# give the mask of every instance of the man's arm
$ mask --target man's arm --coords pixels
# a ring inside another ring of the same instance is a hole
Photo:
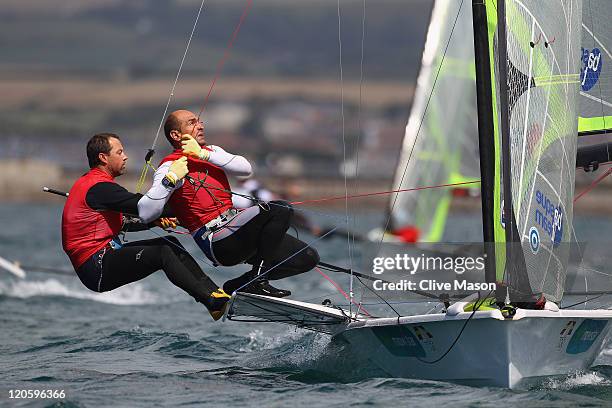
[[[131,193],[123,187],[116,183],[106,182],[102,182],[96,184],[89,189],[86,196],[86,201],[88,206],[95,210],[103,211],[107,210],[119,212],[136,217],[140,217],[139,204],[145,196],[138,193]],[[163,202],[158,217],[143,222],[148,223],[153,221],[160,217],[172,217],[173,215],[169,207],[164,207],[165,202]]]
[[[209,152],[208,161],[209,162],[223,169],[226,173],[235,176],[249,177],[252,173],[252,167],[248,160],[242,156],[229,153],[220,147],[213,145],[207,146],[213,150]]]
[[[147,192],[137,203],[137,207],[139,216],[143,222],[148,223],[154,221],[170,211],[166,205],[173,191],[181,187],[183,183],[183,179],[179,181],[174,188],[162,182],[170,170],[171,162],[164,162],[155,172],[152,186]]]
[[[242,156],[232,154],[227,152],[219,146],[210,145],[203,149],[191,135],[183,134],[181,146],[184,154],[202,160],[207,161],[221,168],[230,175],[246,177],[252,175],[252,168],[247,159]]]
[[[137,205],[142,196],[141,194],[131,193],[117,183],[107,182],[100,182],[91,187],[87,193],[86,198],[86,202],[89,207],[95,210],[107,210],[119,212],[134,216],[138,216],[138,210]]]

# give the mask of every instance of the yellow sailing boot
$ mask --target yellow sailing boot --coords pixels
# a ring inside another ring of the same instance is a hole
[[[231,297],[220,288],[219,288],[212,292],[209,298],[204,302],[212,318],[216,321],[223,317],[229,301]]]

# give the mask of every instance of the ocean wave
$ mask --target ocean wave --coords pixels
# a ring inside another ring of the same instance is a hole
[[[543,383],[542,385],[545,389],[560,390],[564,391],[587,386],[602,386],[611,385],[612,383],[609,378],[607,378],[602,374],[595,371],[578,371],[566,376],[560,377],[550,378]]]
[[[262,329],[256,329],[249,332],[248,337],[248,342],[240,347],[238,352],[249,353],[258,351],[273,350],[288,344],[294,344],[302,339],[306,335],[310,333],[302,330],[288,330],[278,335],[272,336],[265,334]]]
[[[65,284],[58,280],[54,279],[41,280],[43,281],[23,280],[0,281],[0,295],[19,298],[28,298],[36,296],[60,296],[79,299],[86,299],[98,302],[117,305],[131,305],[160,304],[161,298],[156,294],[146,289],[143,285],[136,283],[122,287],[110,292],[100,293],[91,292],[86,289]]]
[[[334,341],[329,336],[300,329],[296,330],[291,328],[271,336],[258,328],[248,333],[248,342],[241,347],[240,352],[251,353],[245,362],[246,366],[262,370],[288,373],[287,379],[307,383],[318,383],[332,381],[343,383],[360,381],[365,379],[386,375],[381,371],[374,367],[363,357],[353,351],[350,345],[341,341]]]

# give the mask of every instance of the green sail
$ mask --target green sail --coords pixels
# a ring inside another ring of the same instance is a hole
[[[471,26],[471,11],[467,2],[460,8],[461,2],[439,0],[434,3],[413,104],[407,126],[394,180],[394,189],[404,189],[470,181],[479,179],[473,37]],[[436,242],[442,239],[452,197],[450,188],[437,188],[397,194],[390,197],[389,206],[391,213],[391,229],[410,227],[418,229],[420,242]],[[468,185],[473,188],[479,185]]]
[[[493,105],[495,125],[494,143],[496,157],[494,191],[495,242],[500,243],[513,236],[511,246],[496,245],[497,279],[506,282],[510,288],[522,293],[543,294],[550,300],[559,301],[562,296],[569,254],[570,233],[572,229],[573,203],[578,107],[580,24],[582,13],[580,0],[506,0],[502,9],[496,0],[486,2],[491,57]],[[498,8],[505,11],[505,31],[498,29]],[[502,151],[502,129],[507,129],[508,145],[506,152]],[[498,61],[501,54],[498,41],[504,41],[506,53],[504,61]],[[510,203],[504,203],[504,186],[511,191]],[[512,262],[506,262],[507,248],[512,248]],[[507,110],[506,123],[502,122],[501,110]],[[504,204],[512,213],[502,216]],[[512,287],[517,282],[521,282],[521,288]],[[506,224],[512,225],[511,229],[505,231]],[[516,277],[525,272],[526,278]],[[502,93],[503,86],[508,91]]]
[[[493,127],[494,133],[491,137],[493,145],[494,155],[497,159],[494,162],[493,203],[493,221],[494,240],[496,280],[501,283],[504,279],[504,274],[506,262],[506,248],[504,244],[506,242],[506,238],[502,216],[503,196],[501,162],[502,153],[501,148],[501,139],[499,109],[499,96],[497,90],[499,86],[496,75],[497,59],[496,39],[497,27],[497,11],[496,0],[486,0],[487,24],[490,65],[491,67],[491,78],[490,82],[491,86],[492,99]]]

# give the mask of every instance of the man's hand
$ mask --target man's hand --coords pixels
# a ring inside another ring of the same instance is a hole
[[[208,160],[209,156],[210,156],[210,152],[206,149],[201,148],[197,141],[189,134],[183,134],[181,143],[183,151],[185,155],[203,160]]]
[[[173,229],[177,227],[178,223],[178,222],[177,218],[161,218],[156,221],[155,220],[155,225],[164,229]]]
[[[169,170],[165,177],[171,184],[175,186],[179,180],[183,179],[189,172],[187,164],[187,157],[181,157],[173,162],[170,166]]]

